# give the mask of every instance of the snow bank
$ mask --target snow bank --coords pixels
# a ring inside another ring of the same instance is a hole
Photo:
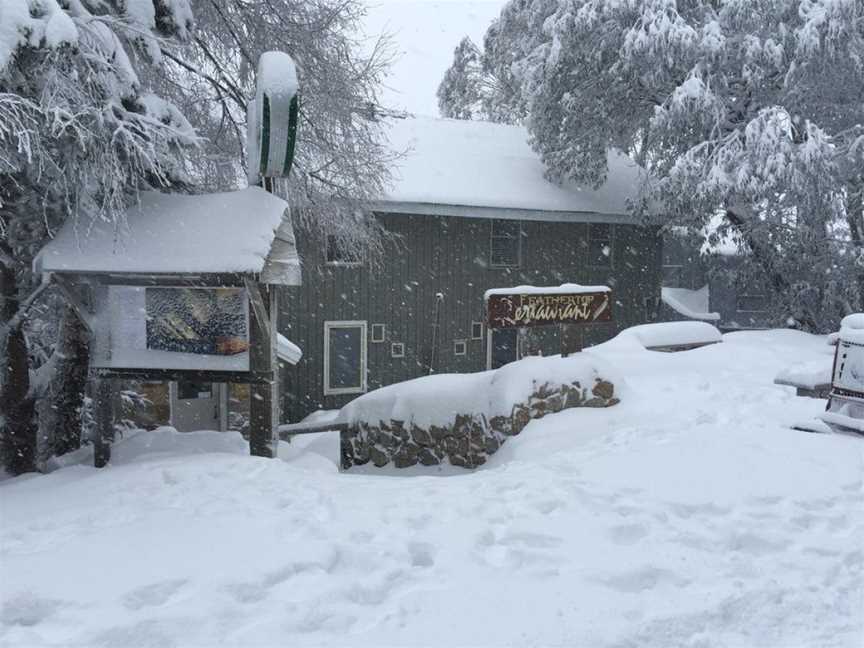
[[[622,380],[617,372],[606,364],[586,354],[575,354],[568,357],[527,357],[496,370],[467,374],[441,374],[422,377],[377,389],[357,398],[342,409],[339,418],[350,424],[365,423],[376,424],[382,421],[396,420],[426,428],[451,424],[457,416],[470,413],[480,413],[490,417],[511,415],[514,405],[527,401],[540,387],[569,385],[577,382],[590,389],[600,377],[622,385]]]
[[[819,400],[795,397],[770,381],[795,356],[805,363],[828,354],[824,337],[786,330],[727,333],[723,343],[693,353],[659,354],[606,345],[584,353],[622,369],[630,387],[620,405],[607,410],[578,408],[533,421],[476,472],[397,470],[347,476],[337,471],[338,435],[303,435],[280,445],[281,461],[252,457],[240,441],[235,452],[218,450],[221,433],[202,433],[193,441],[209,453],[168,452],[171,441],[131,459],[118,446],[107,470],[75,465],[46,475],[16,477],[0,484],[0,644],[11,647],[104,646],[350,646],[358,648],[389,646],[588,646],[592,648],[860,647],[864,629],[864,552],[864,457],[861,437],[790,431],[789,421],[812,419],[825,407]]]
[[[722,342],[722,335],[717,328],[705,322],[687,321],[639,325],[626,329],[619,334],[613,341],[619,339],[634,339],[646,349],[696,345],[704,345]]]
[[[485,411],[489,403],[489,390],[495,371],[470,374],[441,374],[426,376],[376,389],[352,401],[341,410],[340,419],[350,424],[366,423],[375,424],[384,421],[397,420],[423,427],[449,424],[458,415],[470,412]]]
[[[611,151],[608,157],[609,170],[606,181],[597,189],[556,185],[545,178],[542,162],[528,144],[528,134],[524,127],[484,122],[417,117],[387,120],[383,127],[393,153],[406,154],[395,162],[393,185],[384,197],[383,209],[387,210],[387,203],[403,203],[487,207],[581,213],[626,217],[628,200],[636,198],[643,174],[639,167],[626,155]]]
[[[73,219],[66,222],[56,237],[41,250],[34,263],[37,272],[124,273],[259,273],[263,270],[277,230],[281,224],[288,203],[258,187],[250,187],[239,191],[197,195],[142,192],[138,203],[127,210],[123,224],[96,221],[87,230]],[[299,277],[299,258],[294,255]]]
[[[721,319],[719,313],[709,311],[710,295],[709,286],[705,285],[701,289],[693,290],[681,288],[667,287],[661,287],[661,300],[668,306],[680,314],[691,319],[707,321],[717,321]]]

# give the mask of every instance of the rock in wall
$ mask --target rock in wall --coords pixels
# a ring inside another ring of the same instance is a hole
[[[401,420],[380,421],[374,424],[367,421],[357,421],[341,434],[341,464],[343,469],[371,463],[377,467],[383,467],[391,464],[397,468],[404,468],[416,465],[432,466],[447,462],[453,465],[471,469],[481,465],[502,446],[508,437],[519,434],[530,421],[566,409],[577,407],[604,408],[618,404],[613,383],[598,377],[590,389],[578,381],[561,385],[546,383],[537,388],[526,401],[513,404],[508,415],[489,416],[481,412],[468,412],[456,415],[449,425],[423,427]]]

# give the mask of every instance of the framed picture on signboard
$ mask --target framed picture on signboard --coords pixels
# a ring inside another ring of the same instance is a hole
[[[223,356],[234,355],[248,351],[249,341],[245,304],[246,300],[245,292],[241,289],[231,288],[174,288],[154,287],[145,289],[146,327],[147,349],[175,352]]]
[[[249,371],[250,326],[249,319],[249,298],[245,288],[223,287],[108,286],[101,297],[98,321],[107,329],[98,336],[93,365],[104,368],[131,369],[144,368],[244,372]]]

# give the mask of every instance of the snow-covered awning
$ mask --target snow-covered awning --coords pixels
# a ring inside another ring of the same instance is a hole
[[[299,285],[301,281],[300,262],[290,221],[286,218],[287,202],[257,187],[249,187],[238,191],[197,195],[142,192],[138,204],[130,206],[121,224],[99,221],[92,225],[70,220],[61,228],[56,237],[41,250],[34,263],[35,272],[42,273],[110,274],[261,274],[265,284]]]
[[[670,287],[661,287],[661,301],[678,313],[690,319],[706,321],[717,321],[721,319],[719,313],[709,311],[710,294],[708,284],[698,290]]]
[[[531,220],[629,222],[627,201],[636,197],[644,172],[626,155],[610,151],[608,159],[609,170],[606,181],[597,189],[572,185],[560,186],[546,179],[542,162],[528,144],[528,132],[520,126],[474,121],[414,117],[384,121],[384,126],[391,150],[401,156],[394,163],[393,184],[375,210],[393,213],[410,213],[478,217],[516,218]]]

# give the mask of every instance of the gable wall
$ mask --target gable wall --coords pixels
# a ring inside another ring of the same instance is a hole
[[[377,216],[388,230],[401,237],[389,247],[378,269],[368,265],[343,267],[324,264],[324,242],[310,237],[306,232],[298,231],[298,247],[303,263],[303,287],[288,289],[280,300],[282,333],[302,348],[305,355],[299,364],[284,371],[283,419],[297,421],[315,409],[338,409],[357,395],[323,396],[324,322],[328,320],[366,320],[369,390],[429,373],[437,292],[443,293],[437,342],[436,373],[483,371],[486,367],[486,330],[481,341],[471,339],[471,321],[484,321],[484,293],[487,289],[525,284],[558,285],[562,283],[605,284],[613,288],[615,301],[614,323],[585,326],[585,345],[606,340],[622,328],[648,321],[650,304],[659,299],[661,241],[654,231],[636,226],[614,225],[613,269],[587,267],[587,224],[523,221],[522,265],[517,269],[489,268],[490,223],[489,219],[387,214]],[[532,329],[546,354],[558,352],[557,329]],[[371,343],[373,323],[386,324],[385,343]],[[390,342],[404,342],[405,358],[391,358]],[[455,356],[453,346],[456,339],[467,339],[467,355]]]

